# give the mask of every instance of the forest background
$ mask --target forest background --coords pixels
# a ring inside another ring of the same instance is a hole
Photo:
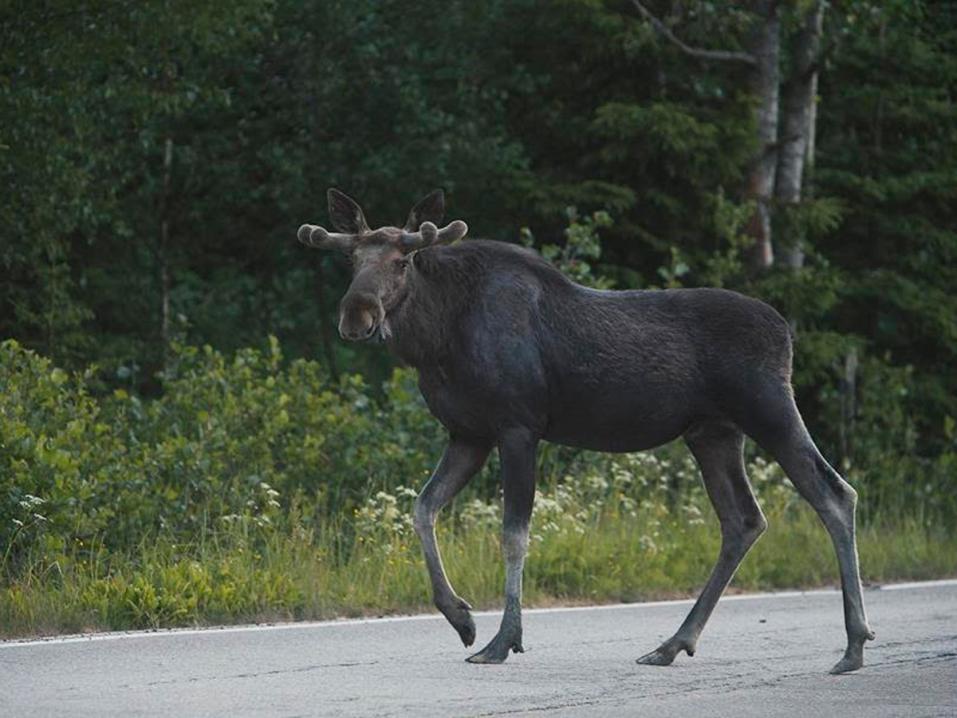
[[[0,336],[0,628],[2,634],[414,609],[427,603],[426,582],[407,520],[411,500],[441,451],[442,431],[421,405],[409,370],[397,369],[382,347],[346,345],[335,334],[335,311],[350,274],[343,258],[311,252],[294,241],[301,222],[326,223],[324,191],[333,185],[360,199],[372,224],[400,224],[412,203],[437,186],[445,189],[450,218],[466,219],[472,236],[532,244],[579,282],[613,288],[724,286],[768,300],[790,321],[796,337],[795,386],[800,407],[826,455],[860,490],[864,575],[870,580],[955,574],[957,564],[957,169],[957,6],[946,2],[581,0],[123,2],[9,1],[0,6]],[[540,460],[539,542],[529,563],[531,600],[625,600],[691,590],[703,581],[717,544],[716,528],[686,452],[676,446],[646,457],[609,457],[548,447]],[[811,585],[836,578],[824,533],[770,466],[749,446],[752,473],[773,528],[738,575],[741,586]],[[480,604],[498,595],[494,465],[456,504],[443,534],[453,575],[483,555],[489,571],[457,576]]]

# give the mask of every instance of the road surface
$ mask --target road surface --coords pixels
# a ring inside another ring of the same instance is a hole
[[[146,633],[105,634],[37,642],[0,643],[0,715],[5,716],[482,716],[551,716],[693,715],[741,718],[752,716],[957,716],[957,580],[868,589],[865,598],[877,640],[867,645],[865,669],[853,674],[832,677],[826,672],[840,656],[844,640],[840,594],[834,591],[727,597],[719,604],[693,658],[681,655],[671,667],[636,666],[634,660],[676,629],[689,607],[689,601],[532,611],[525,613],[525,654],[512,656],[504,666],[471,665],[453,629],[440,618],[424,617]],[[480,642],[492,638],[499,616],[485,613],[476,616]]]

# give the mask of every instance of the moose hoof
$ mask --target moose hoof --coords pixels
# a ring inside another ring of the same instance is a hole
[[[465,647],[469,647],[474,643],[476,635],[476,628],[473,620],[469,614],[463,623],[453,623],[453,625]]]
[[[463,599],[456,597],[446,604],[438,605],[439,609],[458,633],[465,647],[469,647],[473,644],[476,636],[476,629],[474,621],[470,613],[471,606]]]
[[[644,665],[666,666],[671,664],[674,660],[676,654],[665,652],[659,649],[656,650],[642,656],[635,661],[639,664]]]
[[[694,649],[683,641],[674,639],[668,640],[655,650],[642,656],[636,660],[636,664],[647,665],[664,666],[671,665],[679,652],[683,649],[690,656],[694,656]]]
[[[843,658],[837,662],[831,670],[830,673],[835,676],[841,673],[849,673],[856,670],[864,665],[864,651],[849,651],[845,653]]]
[[[856,640],[849,644],[842,659],[830,670],[830,674],[841,674],[859,670],[863,665],[863,648],[865,641],[874,639],[874,633],[868,629],[860,640]]]
[[[829,672],[834,675],[846,673],[858,670],[863,666],[863,656],[859,655],[855,656],[846,654],[837,664],[835,664]]]
[[[478,664],[500,664],[504,662],[508,656],[510,651],[517,653],[525,652],[521,642],[521,634],[516,638],[505,636],[500,632],[488,645],[479,652],[466,659],[467,662]]]

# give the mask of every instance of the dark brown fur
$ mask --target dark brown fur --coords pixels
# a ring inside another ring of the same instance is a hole
[[[522,651],[520,610],[521,580],[535,485],[535,451],[540,440],[601,451],[646,450],[683,436],[696,459],[721,524],[723,541],[718,563],[690,614],[674,636],[638,662],[659,665],[670,663],[681,650],[693,655],[702,628],[741,560],[767,524],[744,476],[743,437],[748,434],[780,462],[800,492],[817,510],[833,539],[841,568],[848,646],[834,672],[854,670],[863,663],[863,641],[873,637],[864,614],[854,534],[855,492],[819,454],[801,419],[790,386],[792,352],[789,326],[771,306],[736,293],[717,289],[602,291],[577,286],[531,250],[504,243],[474,240],[445,247],[428,243],[465,234],[450,225],[442,231],[422,223],[441,221],[445,204],[436,192],[414,207],[405,228],[368,229],[361,208],[343,194],[330,192],[330,212],[341,236],[307,225],[299,230],[302,241],[347,249],[353,255],[354,279],[340,306],[340,332],[346,339],[384,338],[391,351],[418,370],[420,389],[432,413],[449,430],[449,448],[416,505],[416,528],[422,540],[436,603],[469,646],[476,632],[466,603],[455,594],[445,575],[434,536],[434,518],[479,469],[494,446],[500,451],[505,503],[503,543],[507,567],[505,616],[496,638],[469,661],[501,663],[511,650]]]

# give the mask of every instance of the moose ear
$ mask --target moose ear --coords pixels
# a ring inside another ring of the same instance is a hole
[[[404,229],[409,232],[416,232],[420,227],[423,222],[429,221],[436,225],[441,225],[445,213],[444,194],[443,190],[437,189],[421,200],[412,208],[409,215]]]
[[[327,193],[329,213],[333,227],[341,233],[358,235],[369,231],[369,227],[360,206],[349,196],[331,187]]]

